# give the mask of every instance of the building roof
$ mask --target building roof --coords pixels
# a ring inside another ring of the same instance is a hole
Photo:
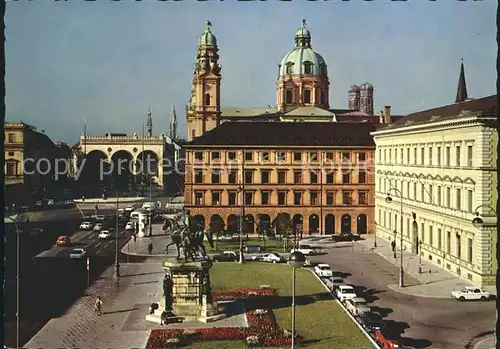
[[[335,117],[335,114],[327,110],[316,107],[298,107],[283,115],[288,116],[320,116]]]
[[[466,84],[463,61],[462,60],[461,66],[457,91],[457,94],[455,103],[466,101],[468,98]]]
[[[278,109],[275,107],[253,107],[247,108],[235,107],[230,108],[221,108],[221,118],[240,117],[251,117],[258,116],[268,114],[274,114],[278,113]]]
[[[380,128],[380,130],[390,129],[429,122],[435,122],[453,119],[459,117],[462,111],[479,112],[485,115],[496,115],[497,111],[498,103],[497,95],[492,95],[490,96],[477,99],[472,99],[457,103],[413,113],[407,115],[389,125]]]
[[[288,122],[255,122],[226,122],[188,143],[185,147],[196,146],[239,146],[243,145],[250,146],[254,145],[259,146],[372,146],[376,146],[370,133],[376,129],[372,123],[350,123]]]

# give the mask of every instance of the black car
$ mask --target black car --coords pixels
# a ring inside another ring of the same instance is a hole
[[[366,313],[362,313],[359,318],[359,323],[369,331],[372,332],[376,330],[380,330],[383,324],[383,320],[381,315],[379,313],[375,312],[370,312]]]
[[[232,251],[226,251],[222,253],[214,256],[213,255],[212,260],[215,262],[235,262],[239,260],[239,255]]]
[[[346,241],[356,241],[360,240],[360,237],[361,236],[350,233],[344,233],[340,234],[336,234],[332,235],[332,237],[333,241],[337,242]]]

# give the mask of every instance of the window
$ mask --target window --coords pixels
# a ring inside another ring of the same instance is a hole
[[[398,159],[398,149],[395,149],[395,151],[394,162],[397,163]]]
[[[212,192],[212,205],[220,205],[220,192]]]
[[[366,175],[365,171],[359,171],[358,174],[358,183],[366,183]]]
[[[437,165],[440,166],[441,166],[441,147],[437,147]]]
[[[450,157],[451,149],[448,145],[448,147],[446,147],[445,156],[445,164],[446,166],[450,166]]]
[[[389,213],[388,217],[389,229],[392,229],[392,213]]]
[[[261,204],[264,205],[269,205],[269,192],[263,192],[265,191],[261,192]]]
[[[451,208],[451,189],[450,187],[446,187],[446,206],[447,208]]]
[[[343,152],[342,155],[342,160],[344,161],[348,161],[350,158],[350,153],[346,152]]]
[[[307,89],[305,89],[304,92],[304,101],[302,102],[309,104],[311,103],[311,90]]]
[[[14,156],[14,152],[13,151],[9,151],[8,154],[8,156]]]
[[[413,183],[413,199],[416,200],[417,200],[417,184],[415,183]]]
[[[384,155],[383,160],[384,162],[388,162],[387,159],[387,149],[384,149]]]
[[[449,255],[451,248],[451,232],[449,231],[447,231],[446,249],[446,253],[448,253]]]
[[[389,149],[389,156],[388,163],[392,163],[392,149]]]
[[[407,227],[405,235],[407,235],[408,237],[409,233],[409,232],[411,228],[410,224],[410,220],[408,217],[406,220],[406,227]]]
[[[203,172],[200,170],[196,170],[194,174],[195,183],[198,184],[204,183],[203,182]]]
[[[313,205],[318,205],[319,203],[318,196],[318,192],[316,191],[311,191],[310,194],[310,204]]]
[[[284,191],[279,191],[278,194],[278,205],[286,205],[286,192]]]
[[[420,198],[422,202],[425,202],[425,188],[423,182],[421,185],[421,193]]]
[[[318,93],[320,97],[320,104],[323,104],[321,105],[325,104],[325,94],[323,90],[319,89],[318,88]]]
[[[467,165],[468,167],[472,167],[473,160],[473,148],[472,146],[468,146],[467,149]]]
[[[245,173],[245,183],[251,184],[252,182],[253,184],[253,171],[251,170],[246,170]]]
[[[269,152],[262,152],[262,160],[263,162],[267,162],[270,161],[270,156]]]
[[[402,147],[400,150],[400,163],[402,164],[404,163],[404,159],[403,154],[404,154],[403,149]]]
[[[327,152],[326,155],[327,160],[332,160],[333,162],[334,158],[334,153],[332,152]]]
[[[302,153],[298,152],[294,152],[293,157],[294,161],[301,161],[302,157]]]
[[[424,165],[424,156],[425,148],[423,147],[421,148],[420,161],[420,165]]]
[[[429,199],[429,203],[435,204],[433,198],[433,186],[431,185],[429,185],[428,193]]]
[[[10,133],[8,135],[8,142],[11,143],[15,143],[16,138],[15,135],[16,134]]]
[[[328,174],[327,172],[326,179],[326,183],[329,184],[333,184],[334,182],[334,174],[333,172],[329,172]]]
[[[410,182],[407,182],[406,185],[406,194],[407,194],[406,196],[409,200],[410,196]]]
[[[473,240],[470,238],[468,238],[467,241],[467,250],[468,248],[467,259],[468,263],[473,263]]]
[[[358,195],[358,200],[360,205],[366,205],[366,192],[359,192]]]
[[[278,161],[285,161],[285,156],[286,158],[285,152],[279,152],[277,153],[278,157]]]
[[[213,152],[212,151],[211,156],[212,161],[220,161],[220,153],[218,152]]]
[[[292,74],[293,72],[293,67],[294,63],[289,62],[288,64],[287,62],[286,69],[286,74]]]
[[[191,135],[192,139],[196,138],[196,135],[195,137],[196,133],[195,130],[192,130]]]
[[[460,211],[461,209],[461,189],[458,189],[457,187],[456,192],[456,209]]]
[[[295,191],[294,194],[294,205],[301,205],[302,201],[302,192],[298,191]]]
[[[433,238],[433,226],[429,226],[429,245],[432,246],[433,246],[434,239]]]
[[[235,170],[230,170],[228,173],[228,183],[232,184],[236,184],[237,182],[237,173],[239,173]]]
[[[304,73],[307,74],[312,74],[312,70],[313,64],[310,62],[304,62]]]
[[[460,146],[456,146],[456,167],[461,166],[461,150]]]
[[[424,223],[421,223],[421,238],[423,244],[425,241],[425,227]]]
[[[331,206],[335,205],[335,199],[334,199],[335,197],[334,192],[327,192],[326,198],[327,204],[327,205]]]
[[[6,172],[7,172],[6,175],[9,176],[13,176],[17,175],[17,168],[16,163],[7,163]]]
[[[268,170],[262,170],[261,173],[261,183],[264,184],[268,184],[270,180],[270,171]]]
[[[228,159],[229,161],[233,161],[236,160],[236,152],[228,152]]]
[[[437,233],[437,247],[440,251],[442,248],[442,231],[439,227]]]
[[[429,147],[429,159],[428,163],[429,165],[433,165],[433,148],[431,147]]]
[[[282,170],[278,171],[278,183],[281,184],[285,184],[286,182],[286,172]]]
[[[194,153],[195,161],[203,161],[203,152],[199,151],[198,151]]]
[[[195,204],[198,205],[204,205],[204,193],[202,192],[195,192]]]
[[[228,195],[228,205],[231,206],[236,206],[237,204],[237,193],[235,192],[229,192]]]
[[[460,259],[461,259],[461,236],[458,234],[456,234],[456,257]]]
[[[406,153],[407,160],[406,163],[409,164],[410,164],[410,148],[407,148],[406,151],[407,155]]]
[[[253,161],[253,152],[245,152],[245,161]]]
[[[294,171],[294,184],[298,184],[302,183],[302,172],[298,171]]]
[[[286,103],[289,104],[293,103],[293,93],[292,89],[287,89],[286,92]],[[288,70],[289,66],[287,66],[287,72],[288,74]]]
[[[311,152],[310,155],[310,161],[315,162],[319,161],[318,160],[318,152]]]
[[[366,153],[362,152],[361,151],[358,155],[358,161],[366,161]]]
[[[316,170],[311,170],[310,173],[310,183],[313,184],[317,184],[318,182],[318,175]]]
[[[437,205],[440,206],[441,206],[441,188],[439,185],[437,188]]]
[[[345,184],[349,184],[350,182],[350,173],[344,173],[342,176],[342,183]]]
[[[253,205],[253,192],[245,192],[245,205]]]
[[[211,182],[212,184],[216,184],[220,183],[220,171],[218,170],[214,170],[212,171]]]
[[[467,210],[468,212],[472,212],[473,210],[473,192],[472,190],[468,190],[467,195]]]
[[[205,106],[210,106],[211,99],[210,94],[206,93],[208,94],[205,94],[205,100],[204,98]]]
[[[417,147],[413,148],[413,164],[415,164],[416,166],[417,162],[417,148],[415,148]]]
[[[342,191],[342,197],[343,205],[351,205],[352,203],[351,196],[351,192],[349,191]]]

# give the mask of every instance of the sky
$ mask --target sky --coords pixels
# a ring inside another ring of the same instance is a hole
[[[391,104],[393,114],[403,114],[454,103],[456,94],[461,57],[464,61],[469,98],[479,98],[496,93],[496,1],[464,2],[449,0],[432,2],[423,0],[402,2],[352,0],[348,3],[338,0],[311,2],[295,0],[289,2],[267,1],[242,2],[234,0],[197,2],[193,0],[175,1],[67,1],[8,1],[5,15],[6,57],[6,120],[22,121],[36,126],[54,140],[75,144],[83,131],[86,118],[88,135],[103,135],[107,132],[117,133],[140,134],[150,104],[153,118],[153,135],[167,134],[170,109],[175,104],[181,137],[187,137],[185,108],[190,96],[190,89],[198,41],[208,19],[213,24],[212,31],[217,38],[222,69],[221,107],[256,107],[275,106],[278,65],[285,54],[293,48],[295,33],[304,17],[312,37],[312,48],[323,56],[328,66],[331,108],[347,108],[349,86],[367,81],[374,85],[374,103],[376,112]]]

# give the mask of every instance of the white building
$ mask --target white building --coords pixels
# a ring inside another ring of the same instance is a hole
[[[396,241],[399,250],[400,232],[403,232],[403,248],[414,253],[421,252],[421,258],[434,262],[438,266],[472,282],[483,285],[495,284],[496,267],[496,243],[497,239],[495,210],[497,197],[497,179],[496,168],[498,135],[496,129],[497,95],[468,101],[465,93],[462,99],[457,95],[457,103],[408,115],[390,125],[383,127],[372,133],[376,144],[376,188],[375,213],[377,237]],[[484,219],[485,224],[478,229],[472,225],[476,210]],[[401,208],[400,193],[402,197],[403,222],[401,227]],[[385,201],[389,193],[393,202]],[[465,89],[465,79],[460,88]],[[417,246],[420,240],[420,251]]]

